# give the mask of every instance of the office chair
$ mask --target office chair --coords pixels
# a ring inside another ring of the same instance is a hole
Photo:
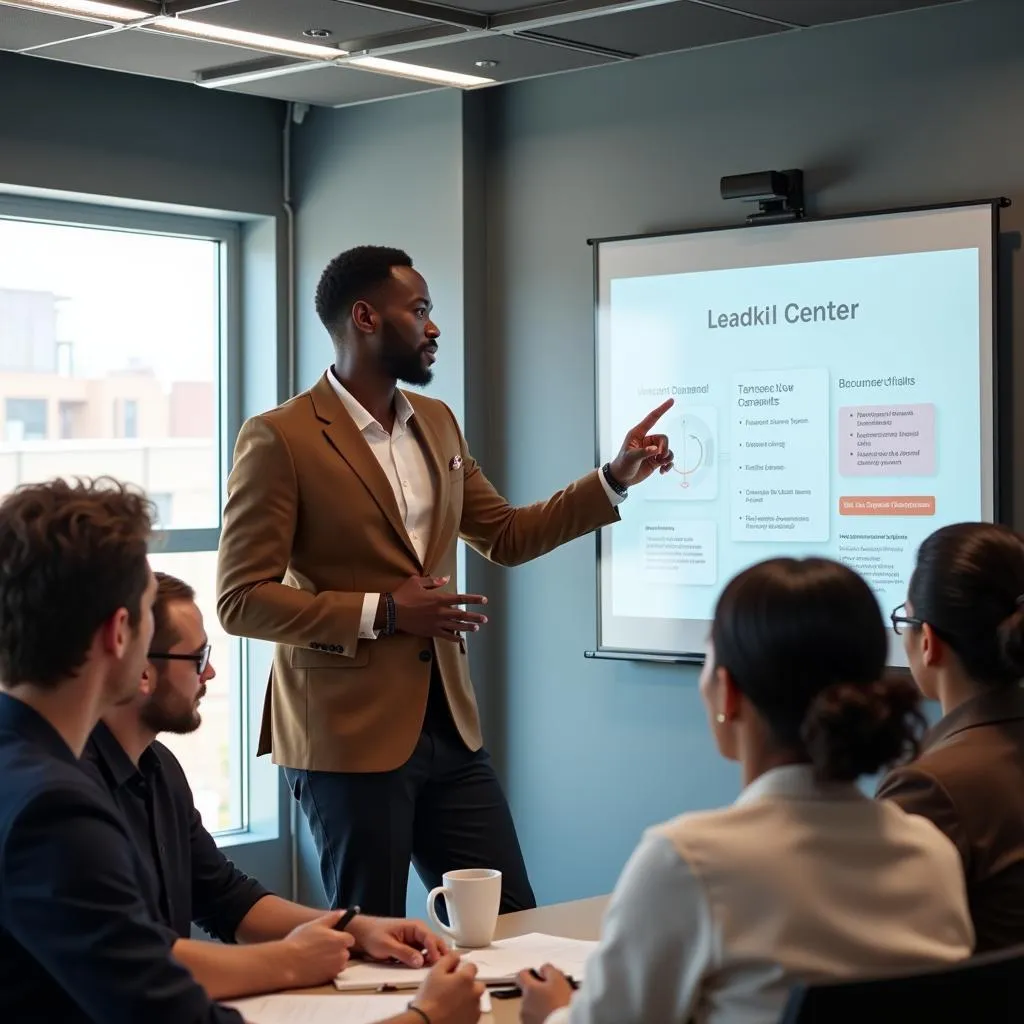
[[[1024,945],[1007,950],[981,955],[951,966],[907,976],[800,986],[791,991],[780,1024],[912,1024],[919,1021],[935,1024],[1019,1024],[1024,1021]]]

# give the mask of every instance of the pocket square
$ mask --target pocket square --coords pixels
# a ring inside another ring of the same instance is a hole
[[[463,464],[463,461],[461,455],[454,455],[449,463],[449,470],[455,471],[461,468]]]

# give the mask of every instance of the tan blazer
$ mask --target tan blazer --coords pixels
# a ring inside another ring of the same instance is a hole
[[[410,424],[427,453],[437,497],[429,546],[420,563],[385,474],[325,375],[314,387],[281,406],[247,421],[238,435],[224,514],[218,564],[218,615],[229,633],[275,642],[276,648],[265,704],[258,754],[271,752],[275,763],[294,768],[346,772],[389,771],[402,765],[411,756],[424,720],[432,663],[436,659],[456,725],[470,750],[483,745],[465,645],[402,634],[367,641],[358,637],[363,594],[391,591],[411,575],[451,576],[450,590],[456,590],[456,544],[460,536],[484,556],[502,565],[520,564],[619,518],[594,471],[543,502],[516,509],[497,493],[473,458],[451,410],[438,400],[406,392],[414,411]]]
[[[1024,691],[1017,687],[989,691],[955,708],[930,731],[918,760],[894,771],[882,782],[877,796],[895,801],[905,810],[932,820],[953,842],[959,851],[966,877],[968,897],[977,937],[978,953],[1024,944]]]

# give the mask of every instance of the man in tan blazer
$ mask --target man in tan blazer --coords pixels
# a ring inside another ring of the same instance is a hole
[[[238,436],[225,509],[218,567],[218,613],[227,631],[276,643],[259,747],[281,765],[311,828],[331,906],[356,905],[374,915],[403,916],[410,859],[428,888],[438,884],[445,870],[481,866],[503,871],[502,910],[527,909],[535,904],[509,808],[482,742],[477,706],[468,671],[465,636],[486,624],[484,596],[456,593],[456,544],[460,537],[493,562],[515,566],[616,520],[627,487],[673,464],[666,436],[648,432],[672,402],[667,402],[629,432],[616,459],[540,503],[516,509],[497,493],[470,454],[451,410],[439,401],[397,389],[397,382],[427,385],[438,346],[427,285],[402,251],[366,246],[342,253],[325,268],[316,295],[317,312],[334,342],[336,362],[310,390],[246,423]]]

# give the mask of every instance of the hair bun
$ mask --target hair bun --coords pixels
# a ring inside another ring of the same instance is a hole
[[[997,640],[1000,658],[1003,665],[1009,673],[1018,678],[1024,677],[1024,607],[1019,602],[1014,611],[997,626]]]
[[[817,775],[823,781],[853,781],[863,775],[869,775],[916,754],[920,737],[927,725],[920,709],[920,694],[911,679],[893,676],[869,684],[835,683],[821,691],[812,702],[805,717],[801,733],[808,754]]]

